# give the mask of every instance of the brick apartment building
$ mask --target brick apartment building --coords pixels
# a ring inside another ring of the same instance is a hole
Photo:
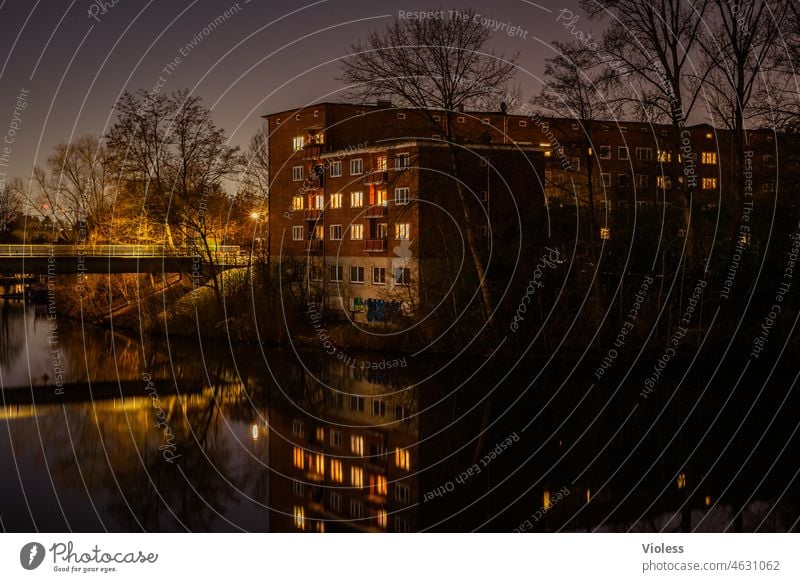
[[[447,271],[444,263],[462,261],[469,256],[460,202],[454,205],[457,194],[449,148],[428,122],[414,111],[393,108],[385,104],[371,107],[330,103],[267,115],[271,183],[269,245],[270,263],[281,268],[284,284],[296,292],[308,291],[312,299],[330,309],[349,313],[358,321],[372,320],[370,301],[385,301],[404,313],[414,312],[420,303],[433,305],[444,296],[455,272]],[[525,140],[528,121],[499,113],[477,115],[466,112],[453,117],[459,144],[459,178],[475,220],[472,233],[486,257],[504,254],[505,247],[514,247],[534,210],[543,207],[544,147]],[[487,273],[487,278],[503,279],[500,267]]]
[[[446,292],[448,277],[458,276],[445,268],[446,259],[466,255],[464,217],[459,213],[450,155],[441,133],[420,113],[383,103],[372,106],[324,103],[264,116],[269,130],[270,198],[269,252],[271,264],[283,266],[283,283],[297,290],[305,289],[326,308],[348,313],[357,321],[368,320],[368,300],[395,302],[407,313],[420,304],[434,305]],[[495,261],[487,276],[500,286],[525,250],[518,244],[523,232],[537,230],[538,210],[551,203],[585,205],[588,186],[587,153],[591,156],[594,208],[599,219],[596,238],[613,238],[615,213],[621,208],[664,205],[682,207],[680,189],[688,178],[692,183],[695,208],[723,208],[734,180],[745,180],[754,195],[774,195],[778,182],[778,166],[790,172],[779,179],[784,187],[797,186],[798,149],[789,147],[771,131],[749,131],[748,176],[733,176],[731,133],[705,124],[688,127],[681,143],[675,144],[670,126],[633,122],[593,121],[588,129],[575,120],[493,112],[456,112],[449,117],[461,157],[459,176],[472,209],[473,229],[485,258]],[[692,177],[683,176],[686,165],[693,167]],[[432,118],[443,123],[448,119],[443,113]]]

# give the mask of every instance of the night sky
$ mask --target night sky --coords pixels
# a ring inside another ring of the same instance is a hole
[[[151,89],[159,83],[165,92],[186,88],[201,96],[233,144],[244,146],[259,126],[262,114],[320,101],[337,101],[342,87],[336,80],[338,62],[353,42],[363,38],[372,28],[382,28],[398,16],[398,11],[431,10],[438,6],[422,2],[327,0],[302,2],[245,0],[210,0],[183,2],[116,0],[3,0],[0,5],[2,67],[0,71],[0,132],[6,136],[13,119],[14,130],[5,174],[28,178],[35,163],[43,166],[54,145],[87,134],[102,135],[113,121],[113,105],[124,90]],[[544,58],[552,54],[550,43],[568,36],[555,18],[563,7],[575,9],[578,0],[529,2],[522,0],[473,2],[476,13],[527,32],[511,37],[502,29],[492,34],[493,49],[504,54],[520,52],[518,81],[526,100],[539,90]],[[15,116],[16,97],[26,89],[27,109]],[[581,25],[586,32],[598,26],[584,20]],[[221,16],[217,28],[207,26]],[[441,6],[444,11],[464,6]]]

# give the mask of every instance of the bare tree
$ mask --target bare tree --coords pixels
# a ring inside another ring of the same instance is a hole
[[[641,116],[653,122],[666,120],[672,127],[672,145],[678,150],[682,140],[682,134],[698,100],[704,79],[695,69],[699,41],[710,0],[697,0],[691,5],[682,0],[659,0],[654,2],[638,0],[605,0],[601,3],[590,0],[581,0],[581,5],[591,17],[599,19],[611,16],[612,20],[603,36],[603,50],[622,66],[623,76],[618,79],[620,85],[629,91],[631,104],[639,108]],[[697,182],[692,152],[684,151],[682,157],[684,180],[677,183],[683,197],[687,267],[694,268],[699,263],[696,237],[692,225],[692,198]]]
[[[617,117],[619,107],[615,101],[609,98],[607,91],[610,74],[606,63],[597,52],[577,42],[567,43],[556,41],[551,44],[557,55],[547,59],[544,74],[544,85],[540,93],[529,101],[540,114],[572,119],[579,123],[582,133],[578,143],[582,174],[585,179],[589,237],[591,241],[596,237],[594,206],[594,183],[593,176],[595,160],[592,138],[595,121]],[[560,184],[574,195],[578,194],[571,179],[569,184]],[[575,167],[561,168],[568,174],[575,175]],[[558,132],[560,125],[551,124],[550,128]],[[561,131],[561,137],[565,139],[569,137]],[[558,144],[552,144],[556,147],[563,147]]]
[[[703,90],[706,96],[706,102],[714,119],[719,121],[733,133],[733,161],[730,174],[734,200],[740,205],[744,198],[744,182],[742,176],[747,148],[746,125],[749,120],[764,116],[770,117],[770,97],[780,61],[780,46],[777,42],[778,35],[789,24],[790,4],[797,4],[791,0],[712,0],[714,11],[708,20],[710,24],[707,33],[700,38],[707,71]]]
[[[199,250],[209,269],[212,285],[220,307],[223,303],[216,260],[218,246],[223,240],[230,199],[224,191],[223,181],[236,175],[240,163],[238,149],[227,144],[224,132],[213,123],[209,110],[202,105],[200,98],[181,91],[168,95],[152,95],[141,91],[137,94],[125,93],[117,105],[118,117],[108,134],[110,160],[122,189],[137,202],[145,221],[161,223],[165,228],[165,243],[174,246],[173,230],[180,234],[183,244]]]
[[[58,226],[61,237],[71,241],[79,239],[85,242],[96,242],[100,240],[110,240],[109,219],[113,205],[113,194],[107,179],[107,169],[106,150],[96,136],[86,135],[72,142],[57,145],[47,160],[47,170],[35,167],[28,187],[20,181],[15,182],[18,193],[28,204],[30,209]]]
[[[7,185],[3,185],[0,189],[0,237],[6,239],[10,230],[19,218],[22,212],[22,201],[16,191],[11,187]]]
[[[433,132],[443,136],[448,145],[457,198],[452,201],[454,213],[462,215],[470,256],[479,282],[486,321],[493,322],[494,306],[484,262],[475,231],[473,200],[467,196],[457,177],[461,175],[464,154],[453,122],[456,112],[468,108],[483,108],[504,100],[504,96],[516,94],[511,86],[517,55],[507,57],[490,52],[486,47],[490,37],[490,30],[479,23],[470,8],[455,18],[396,21],[381,32],[372,32],[365,42],[353,45],[348,56],[343,62],[341,80],[347,84],[353,97],[365,101],[382,99],[399,100],[402,106],[416,109]]]

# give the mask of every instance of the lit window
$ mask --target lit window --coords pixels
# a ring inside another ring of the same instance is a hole
[[[379,155],[376,159],[376,171],[383,172],[387,171],[388,166],[387,157],[386,155]]]
[[[385,285],[386,273],[386,269],[381,267],[372,267],[372,283],[375,285]]]
[[[600,236],[601,240],[610,240],[611,237],[610,228],[606,227],[602,227],[600,230]]]
[[[294,523],[296,528],[301,530],[305,530],[306,524],[305,514],[304,507],[300,506],[294,506]]]
[[[401,154],[396,154],[395,159],[395,169],[400,170],[407,169],[410,164],[410,154],[406,153],[399,153]]]
[[[363,240],[363,224],[354,224],[350,226],[351,236],[351,240]]]
[[[656,177],[656,184],[658,188],[663,189],[671,189],[672,185],[671,177],[667,176],[660,175]]]
[[[302,196],[295,196],[293,197],[292,206],[293,210],[302,210],[304,207],[304,200]]]
[[[324,441],[324,427],[322,426],[318,426],[315,430],[315,440],[318,442],[323,443]]]
[[[717,152],[702,152],[701,157],[701,163],[705,165],[717,165]]]
[[[330,170],[330,177],[342,177],[342,165],[341,161],[335,161],[331,163]]]
[[[324,195],[318,194],[319,195],[314,195],[313,199],[314,209],[321,210],[325,209],[324,208]]]
[[[629,151],[628,147],[627,147],[622,146],[618,147],[618,159],[623,160],[628,160],[629,158]]]
[[[396,231],[395,236],[396,240],[410,240],[410,223],[398,223],[394,226]]]
[[[350,441],[351,439],[351,451],[354,455],[363,456],[364,454],[364,439],[362,436],[358,436],[352,435]]]
[[[293,137],[292,143],[293,145],[293,151],[299,151],[303,149],[305,140],[303,136],[302,136]]]
[[[331,194],[330,201],[330,207],[333,209],[337,209],[342,208],[342,201],[343,197],[341,193],[335,193]]]
[[[409,188],[395,188],[395,205],[404,205],[408,204],[409,198]]]
[[[388,487],[387,479],[385,475],[370,475],[369,483],[370,494],[373,495],[385,497],[387,495]]]
[[[542,507],[545,509],[550,509],[552,506],[550,492],[546,489],[543,494],[543,503]]]
[[[411,272],[410,268],[394,268],[394,284],[400,286],[409,286],[411,283]]]
[[[384,509],[379,509],[377,513],[377,523],[380,528],[386,529],[388,524],[388,512]]]
[[[717,178],[706,177],[702,179],[702,190],[712,190],[717,188]]]
[[[292,169],[292,181],[302,181],[304,177],[304,170],[303,166],[294,166]]]
[[[388,230],[388,225],[385,223],[378,223],[377,228],[376,239],[382,240],[386,239]]]
[[[350,175],[359,175],[363,174],[363,159],[354,159],[350,160]]]
[[[364,266],[350,266],[350,283],[364,283]]]
[[[317,225],[314,227],[313,234],[313,239],[316,240],[322,240],[324,236],[324,229],[323,225]]]
[[[330,479],[334,482],[342,483],[343,479],[343,474],[342,461],[335,459],[331,459],[330,464]]]
[[[293,452],[293,463],[296,468],[303,470],[305,466],[304,460],[305,462],[304,452],[302,448],[298,447],[294,447]]]
[[[330,240],[342,240],[342,225],[330,225]]]
[[[351,467],[350,476],[351,486],[359,488],[363,487],[363,469],[359,467]]]
[[[340,265],[330,265],[330,280],[333,282],[343,282],[343,267]],[[331,444],[333,445],[334,438],[334,434],[339,434],[332,430],[331,435]],[[341,435],[339,435],[339,440],[341,440]]]
[[[382,189],[377,191],[376,200],[377,205],[382,206],[386,206],[388,203],[388,197],[386,189]]]
[[[396,467],[406,470],[410,470],[410,453],[407,449],[403,449],[398,447],[395,451],[395,463]]]
[[[304,231],[303,233],[304,228],[300,225],[292,226],[292,237],[294,241],[302,241],[304,236]]]
[[[707,133],[706,134],[706,139],[713,139],[713,133],[709,133],[711,132]]]
[[[657,161],[661,163],[670,163],[672,160],[672,155],[670,151],[659,150],[657,156]]]
[[[324,476],[325,472],[325,468],[324,455],[319,453],[315,455],[314,461],[314,466],[309,468],[316,470],[314,471],[318,474]]]

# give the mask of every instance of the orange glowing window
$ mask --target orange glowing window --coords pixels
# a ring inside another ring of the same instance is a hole
[[[388,524],[388,512],[384,509],[379,509],[377,515],[377,523],[380,528],[386,529]]]
[[[302,448],[298,447],[294,447],[293,452],[293,460],[295,468],[304,469],[304,453]]]
[[[341,483],[343,480],[343,471],[342,462],[339,460],[331,459],[330,466],[330,477],[332,481]]]
[[[395,463],[396,467],[406,470],[410,470],[410,453],[407,449],[396,448],[395,455]]]
[[[325,472],[325,460],[324,455],[320,454],[316,454],[315,459],[315,472],[320,475],[324,476]]]
[[[351,472],[350,476],[351,480],[351,486],[360,488],[363,487],[363,470],[358,467],[351,467]]]

